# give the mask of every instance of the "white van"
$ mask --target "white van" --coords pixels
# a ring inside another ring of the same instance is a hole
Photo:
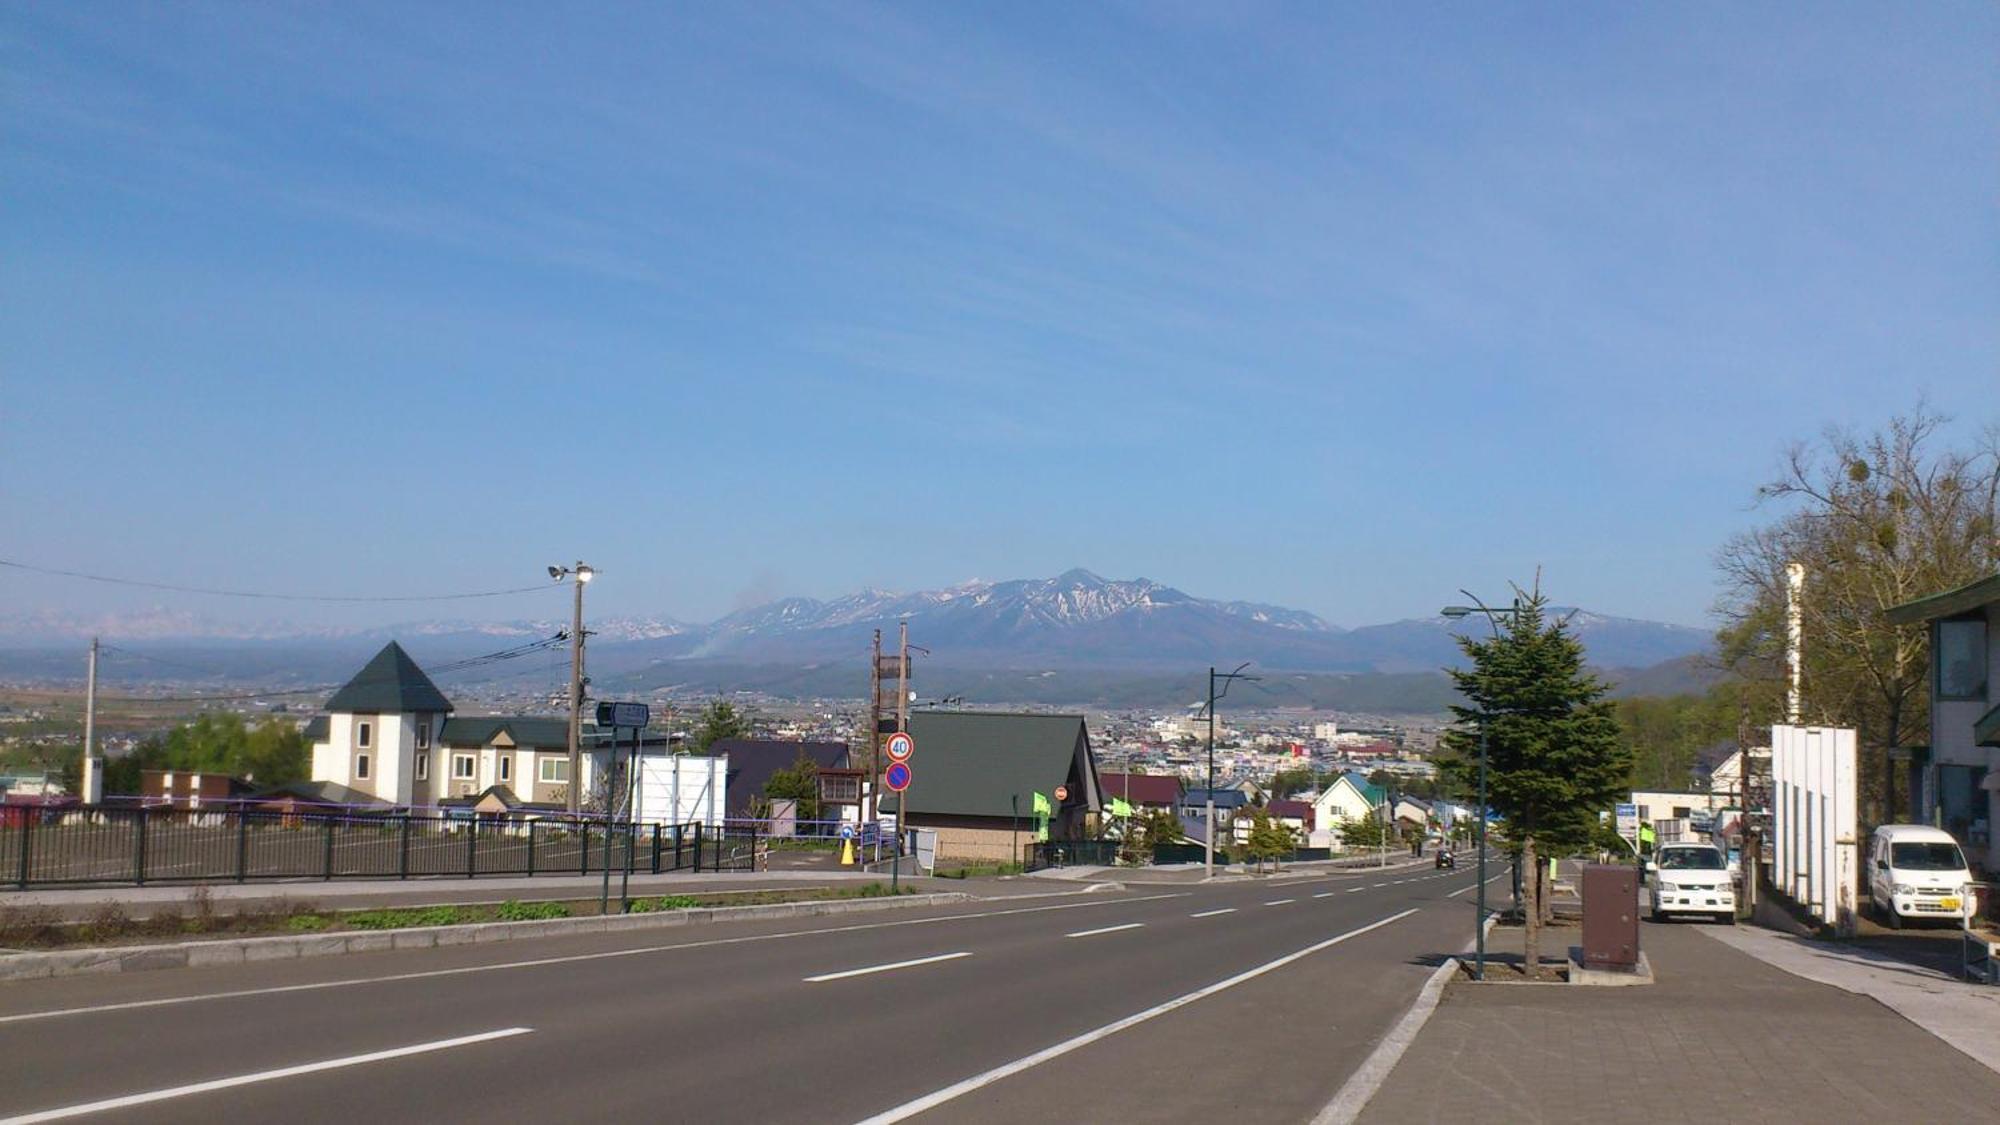
[[[1889,927],[1900,928],[1906,919],[1945,918],[1955,923],[1972,912],[1975,903],[1966,890],[1973,880],[1957,842],[1946,832],[1924,825],[1883,825],[1874,830],[1868,861],[1870,902]]]
[[[1726,924],[1734,923],[1736,906],[1732,880],[1734,872],[1721,850],[1708,844],[1675,843],[1662,845],[1652,861],[1645,864],[1645,881],[1650,900],[1652,922],[1663,922],[1672,914],[1700,913]]]

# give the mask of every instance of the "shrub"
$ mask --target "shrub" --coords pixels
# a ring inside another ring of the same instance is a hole
[[[86,941],[103,941],[114,940],[128,934],[134,927],[133,921],[118,901],[108,901],[100,904],[80,929],[79,934]]]
[[[501,904],[496,910],[496,918],[505,921],[517,921],[565,918],[571,916],[571,910],[566,904],[559,902],[523,902],[510,900]]]
[[[323,930],[330,924],[328,919],[320,915],[314,914],[293,914],[286,920],[286,928],[294,932],[315,932]]]
[[[669,895],[631,901],[627,908],[628,913],[644,913],[693,908],[701,905],[695,897],[684,895]]]
[[[348,916],[345,920],[347,924],[356,928],[373,930],[450,925],[461,922],[464,916],[458,907],[446,905],[423,908],[385,909],[360,912]]]

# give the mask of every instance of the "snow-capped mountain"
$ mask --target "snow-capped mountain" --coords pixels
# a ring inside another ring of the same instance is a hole
[[[740,611],[703,626],[661,617],[590,619],[592,667],[607,672],[687,659],[770,665],[854,661],[861,667],[875,628],[893,645],[898,622],[909,622],[912,642],[930,651],[938,663],[960,668],[1185,668],[1252,660],[1270,670],[1345,673],[1433,671],[1458,659],[1456,633],[1484,634],[1485,622],[1428,618],[1343,630],[1308,612],[1264,604],[1203,599],[1146,578],[1114,580],[1077,568],[1051,578],[969,582],[941,589],[904,593],[868,589],[828,601],[793,597]],[[507,622],[431,621],[357,631],[211,627],[189,616],[161,613],[124,620],[38,617],[0,620],[0,645],[32,637],[39,646],[64,645],[92,635],[164,645],[174,641],[337,649],[344,655],[399,637],[428,659],[461,658],[556,635],[567,623],[538,620]],[[1649,666],[1707,650],[1710,636],[1703,630],[1574,611],[1570,619],[1597,666],[1608,668]]]

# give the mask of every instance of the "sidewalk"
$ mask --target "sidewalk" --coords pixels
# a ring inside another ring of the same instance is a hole
[[[309,903],[320,909],[368,909],[378,907],[502,902],[508,900],[596,899],[603,887],[603,875],[388,880],[319,880],[206,884],[216,911],[232,914],[262,905]],[[0,892],[0,909],[51,907],[72,920],[87,918],[102,903],[117,902],[131,918],[144,918],[157,909],[172,907],[186,913],[194,884],[115,885]],[[633,874],[628,885],[631,896],[769,891],[888,881],[888,876],[845,871],[815,872],[769,872]],[[1006,895],[1019,881],[1003,888],[982,881],[919,879],[906,876],[901,881],[922,890],[968,891],[987,896]],[[617,897],[621,883],[615,871],[610,881],[610,894]],[[1012,893],[1038,889],[1030,885]]]
[[[2000,1074],[2000,987],[1968,983],[1936,970],[1865,948],[1802,938],[1749,927],[1713,930],[1709,936],[1791,974],[1874,999]]]
[[[2000,1075],[1865,996],[1805,980],[1739,951],[1720,927],[1675,923],[1643,926],[1641,939],[1659,983],[1641,988],[1590,988],[1555,985],[1453,983],[1415,1041],[1359,1117],[1361,1122],[1599,1122],[1639,1116],[1649,1121],[1784,1120],[1987,1120],[2000,1102]],[[1517,943],[1519,930],[1495,930],[1496,939]]]

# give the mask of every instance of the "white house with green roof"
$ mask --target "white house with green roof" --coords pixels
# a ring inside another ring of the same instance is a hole
[[[304,730],[311,747],[312,781],[338,784],[387,805],[433,807],[441,800],[469,798],[499,786],[527,804],[566,803],[568,789],[568,729],[566,717],[454,715],[455,707],[399,644],[392,641],[326,702],[325,713],[311,720]],[[585,729],[584,784],[594,775],[596,730]]]

